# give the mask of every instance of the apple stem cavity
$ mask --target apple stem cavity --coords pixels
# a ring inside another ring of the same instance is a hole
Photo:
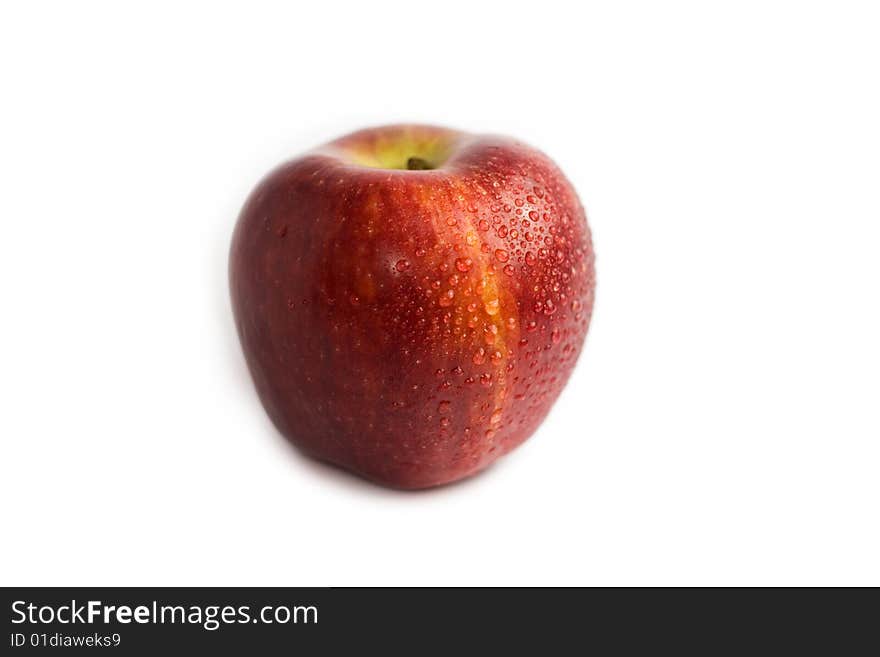
[[[428,170],[432,169],[429,163],[425,160],[421,158],[417,157],[410,157],[407,161],[406,166],[407,170]]]

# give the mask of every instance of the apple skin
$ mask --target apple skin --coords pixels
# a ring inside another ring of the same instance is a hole
[[[519,142],[501,137],[472,135],[429,126],[403,125],[362,130],[337,140],[278,167],[259,183],[242,209],[232,240],[229,271],[233,312],[242,347],[260,399],[279,431],[302,451],[388,486],[412,490],[445,484],[475,474],[520,444],[538,428],[568,379],[584,343],[592,312],[595,282],[593,249],[584,211],[571,184],[547,156]],[[434,161],[435,169],[406,170],[409,155]]]

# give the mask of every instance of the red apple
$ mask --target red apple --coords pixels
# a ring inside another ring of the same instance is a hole
[[[582,347],[591,317],[594,294],[594,255],[584,211],[570,183],[547,156],[515,140],[493,136],[478,136],[436,127],[408,125],[367,129],[339,139],[276,168],[255,188],[240,214],[231,245],[230,280],[234,316],[244,353],[261,401],[281,433],[305,452],[388,486],[419,489],[451,482],[476,473],[523,442],[538,427],[568,379]]]

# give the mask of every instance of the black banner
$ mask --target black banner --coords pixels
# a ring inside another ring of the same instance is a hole
[[[496,649],[506,644],[541,654],[568,654],[601,646],[624,654],[644,647],[711,650],[723,647],[762,652],[788,650],[798,644],[850,655],[850,647],[878,644],[867,632],[876,622],[878,607],[876,590],[758,589],[338,589],[278,588],[10,588],[2,590],[5,629],[3,654],[28,654],[50,650],[57,654],[110,652],[120,654],[222,650],[250,654],[253,650],[336,654],[354,649],[395,654],[447,650],[452,654],[471,653],[479,646]]]

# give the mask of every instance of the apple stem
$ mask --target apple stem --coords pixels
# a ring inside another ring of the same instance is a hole
[[[409,170],[428,170],[432,168],[427,161],[421,158],[417,157],[411,157],[407,160],[406,167]]]

